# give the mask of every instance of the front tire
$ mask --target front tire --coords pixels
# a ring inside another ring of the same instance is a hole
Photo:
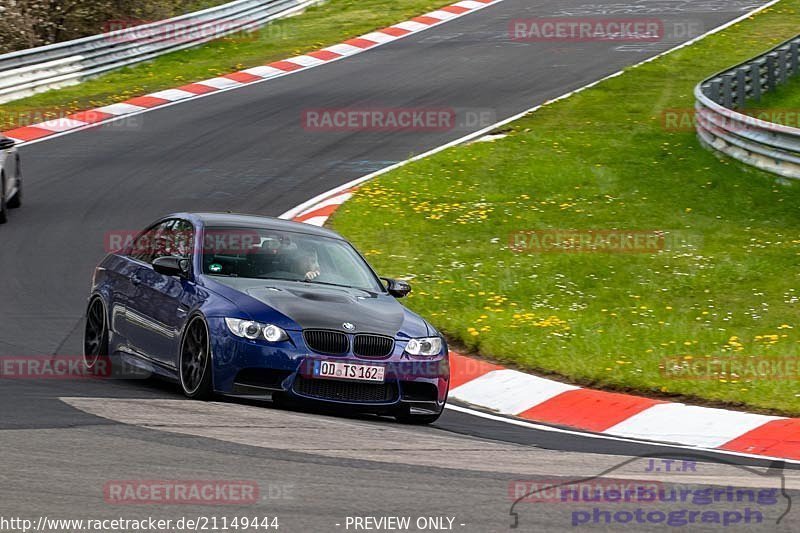
[[[21,207],[22,203],[22,178],[19,158],[17,155],[16,162],[16,185],[17,191],[13,197],[9,199],[7,203],[7,207],[11,209],[15,209]]]
[[[6,223],[8,219],[7,209],[6,192],[6,179],[4,173],[0,179],[0,224]]]
[[[100,297],[94,297],[87,308],[85,329],[84,336],[84,364],[87,369],[94,370],[100,360],[108,360],[109,350],[109,335],[107,319],[107,315],[105,311],[105,305]]]
[[[210,341],[208,326],[205,321],[199,314],[190,319],[187,325],[181,343],[178,370],[180,384],[184,394],[189,398],[199,400],[206,400],[213,397]]]

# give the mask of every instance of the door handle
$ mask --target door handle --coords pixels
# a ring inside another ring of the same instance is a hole
[[[141,282],[142,281],[138,274],[133,274],[130,279],[131,283],[134,285],[139,285]]]

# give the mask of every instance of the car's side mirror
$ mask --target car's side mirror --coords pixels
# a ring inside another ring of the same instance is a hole
[[[14,140],[10,139],[11,138],[0,137],[0,150],[5,150],[13,148],[16,144]]]
[[[188,259],[174,256],[163,256],[155,259],[152,264],[154,271],[161,274],[169,276],[176,276],[187,277],[189,272],[189,263]]]
[[[411,287],[409,283],[405,281],[388,278],[382,278],[387,284],[387,290],[389,294],[397,298],[402,298],[408,295],[411,291]]]

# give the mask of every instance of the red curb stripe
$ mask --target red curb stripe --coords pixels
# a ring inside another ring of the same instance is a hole
[[[34,140],[54,134],[55,132],[41,128],[30,126],[26,126],[3,132],[6,136],[23,141],[29,141]]]
[[[267,66],[279,69],[285,71],[289,72],[303,68],[302,66],[292,62],[286,61],[277,61],[269,64]]]
[[[388,27],[377,31],[379,31],[396,37],[401,37],[410,33],[412,31],[401,28],[393,27]]]
[[[354,38],[343,42],[345,44],[353,46],[364,49],[374,46],[378,43],[361,38]]]
[[[443,7],[439,10],[450,12],[456,14],[462,14],[471,10],[469,9],[461,6],[451,5],[449,6]]]
[[[771,421],[723,445],[719,449],[730,451],[748,453],[758,455],[767,455],[790,459],[800,459],[800,418]]]
[[[169,102],[168,100],[160,98],[145,95],[145,96],[136,97],[125,101],[123,103],[134,105],[146,108],[150,108],[159,106]]]
[[[504,369],[504,367],[476,359],[450,352],[450,368],[451,372],[450,385],[450,390],[480,377],[492,371]]]
[[[442,20],[427,16],[419,16],[412,19],[411,20],[422,24],[431,25],[440,22]]]
[[[562,393],[517,415],[522,418],[569,426],[586,430],[601,432],[653,406],[664,402],[647,398],[587,389],[577,389]]]
[[[109,119],[115,116],[109,113],[102,112],[95,109],[93,110],[88,110],[79,112],[68,116],[67,118],[69,119],[81,121],[89,124],[98,122]]]
[[[235,81],[243,83],[249,83],[260,80],[265,79],[245,72],[234,72],[221,76]]]
[[[311,52],[306,55],[325,61],[327,61],[341,57],[343,55],[332,52],[328,50],[320,50]]]
[[[209,86],[196,83],[192,83],[177,88],[177,89],[192,93],[198,95],[216,91],[219,89]]]
[[[309,219],[320,216],[329,216],[333,214],[340,206],[339,204],[334,204],[319,208],[297,216],[294,220],[298,222],[303,222]]]

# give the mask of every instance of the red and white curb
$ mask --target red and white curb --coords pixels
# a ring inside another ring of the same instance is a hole
[[[311,68],[353,55],[422,31],[502,1],[498,0],[464,0],[403,22],[301,56],[297,56],[213,78],[133,98],[125,101],[6,131],[1,133],[19,143],[33,142],[137,114],[153,109],[186,101],[264,81]]]
[[[451,354],[451,369],[452,377],[450,398],[499,413],[524,419],[627,438],[684,445],[699,448],[720,450],[788,459],[800,459],[800,419],[771,416],[675,403],[625,394],[587,389],[543,378],[456,354]]]
[[[517,371],[451,352],[451,383],[450,398],[503,415],[619,437],[787,459],[800,459],[800,419],[793,419],[675,403],[631,395],[587,389]],[[335,211],[354,194],[355,187],[347,187],[316,198],[282,216],[295,221],[322,226]]]

